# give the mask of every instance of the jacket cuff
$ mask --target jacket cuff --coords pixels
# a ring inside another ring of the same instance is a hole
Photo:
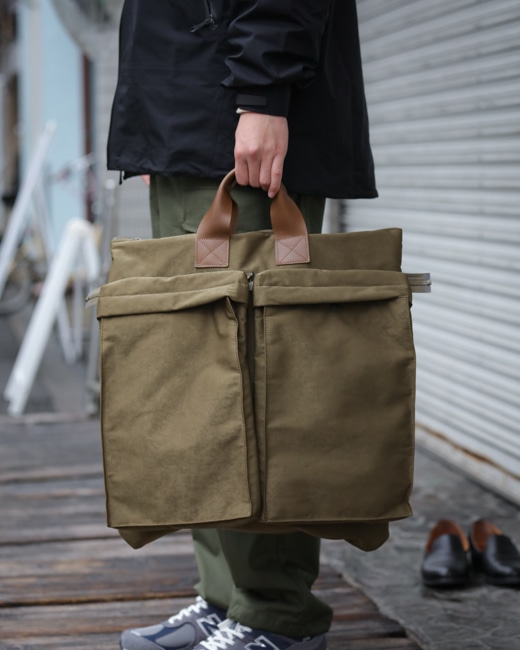
[[[286,117],[288,114],[291,95],[291,87],[288,83],[287,85],[262,86],[248,87],[241,87],[236,96],[236,103],[237,107],[248,111]]]

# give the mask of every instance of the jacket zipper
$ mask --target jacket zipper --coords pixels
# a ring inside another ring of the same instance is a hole
[[[204,21],[190,28],[190,32],[194,33],[205,27],[208,27],[213,30],[217,27],[217,24],[211,8],[210,0],[203,0],[204,5],[206,13],[206,17]]]

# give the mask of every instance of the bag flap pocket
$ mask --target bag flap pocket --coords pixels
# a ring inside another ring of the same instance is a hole
[[[97,308],[97,318],[137,314],[176,311],[193,308],[214,302],[224,298],[230,298],[233,302],[247,303],[249,296],[249,287],[245,273],[238,271],[217,272],[183,275],[172,277],[137,277],[118,280],[105,285],[100,290]]]
[[[262,272],[256,275],[254,286],[254,307],[282,305],[339,303],[383,300],[410,295],[410,287],[406,274],[396,271],[358,270],[341,270],[337,271],[305,269],[283,269]]]

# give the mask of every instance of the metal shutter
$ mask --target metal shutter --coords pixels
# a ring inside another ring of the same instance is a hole
[[[418,361],[417,382],[417,440],[501,492],[520,503],[520,29],[520,2],[513,0],[358,0],[362,49],[374,154],[380,198],[372,201],[350,201],[343,206],[343,229],[364,230],[398,225],[404,229],[403,271],[432,273],[433,285],[431,295],[415,297],[413,312]]]

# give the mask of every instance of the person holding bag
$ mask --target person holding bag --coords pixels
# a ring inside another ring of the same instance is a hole
[[[119,76],[113,104],[108,144],[108,168],[123,172],[124,176],[150,175],[150,202],[153,237],[162,237],[195,232],[225,174],[235,167],[237,185],[231,193],[239,208],[238,232],[270,229],[269,205],[283,182],[303,214],[309,233],[321,232],[325,198],[370,198],[377,197],[363,84],[355,0],[173,0],[151,3],[140,0],[125,0],[120,25]],[[260,534],[219,529],[193,530],[194,548],[200,575],[195,603],[155,626],[124,631],[121,638],[122,650],[213,650],[269,647],[274,650],[325,650],[332,609],[310,591],[319,571],[320,539],[304,533]],[[360,534],[367,547],[375,548],[387,540],[388,524],[366,524]]]

